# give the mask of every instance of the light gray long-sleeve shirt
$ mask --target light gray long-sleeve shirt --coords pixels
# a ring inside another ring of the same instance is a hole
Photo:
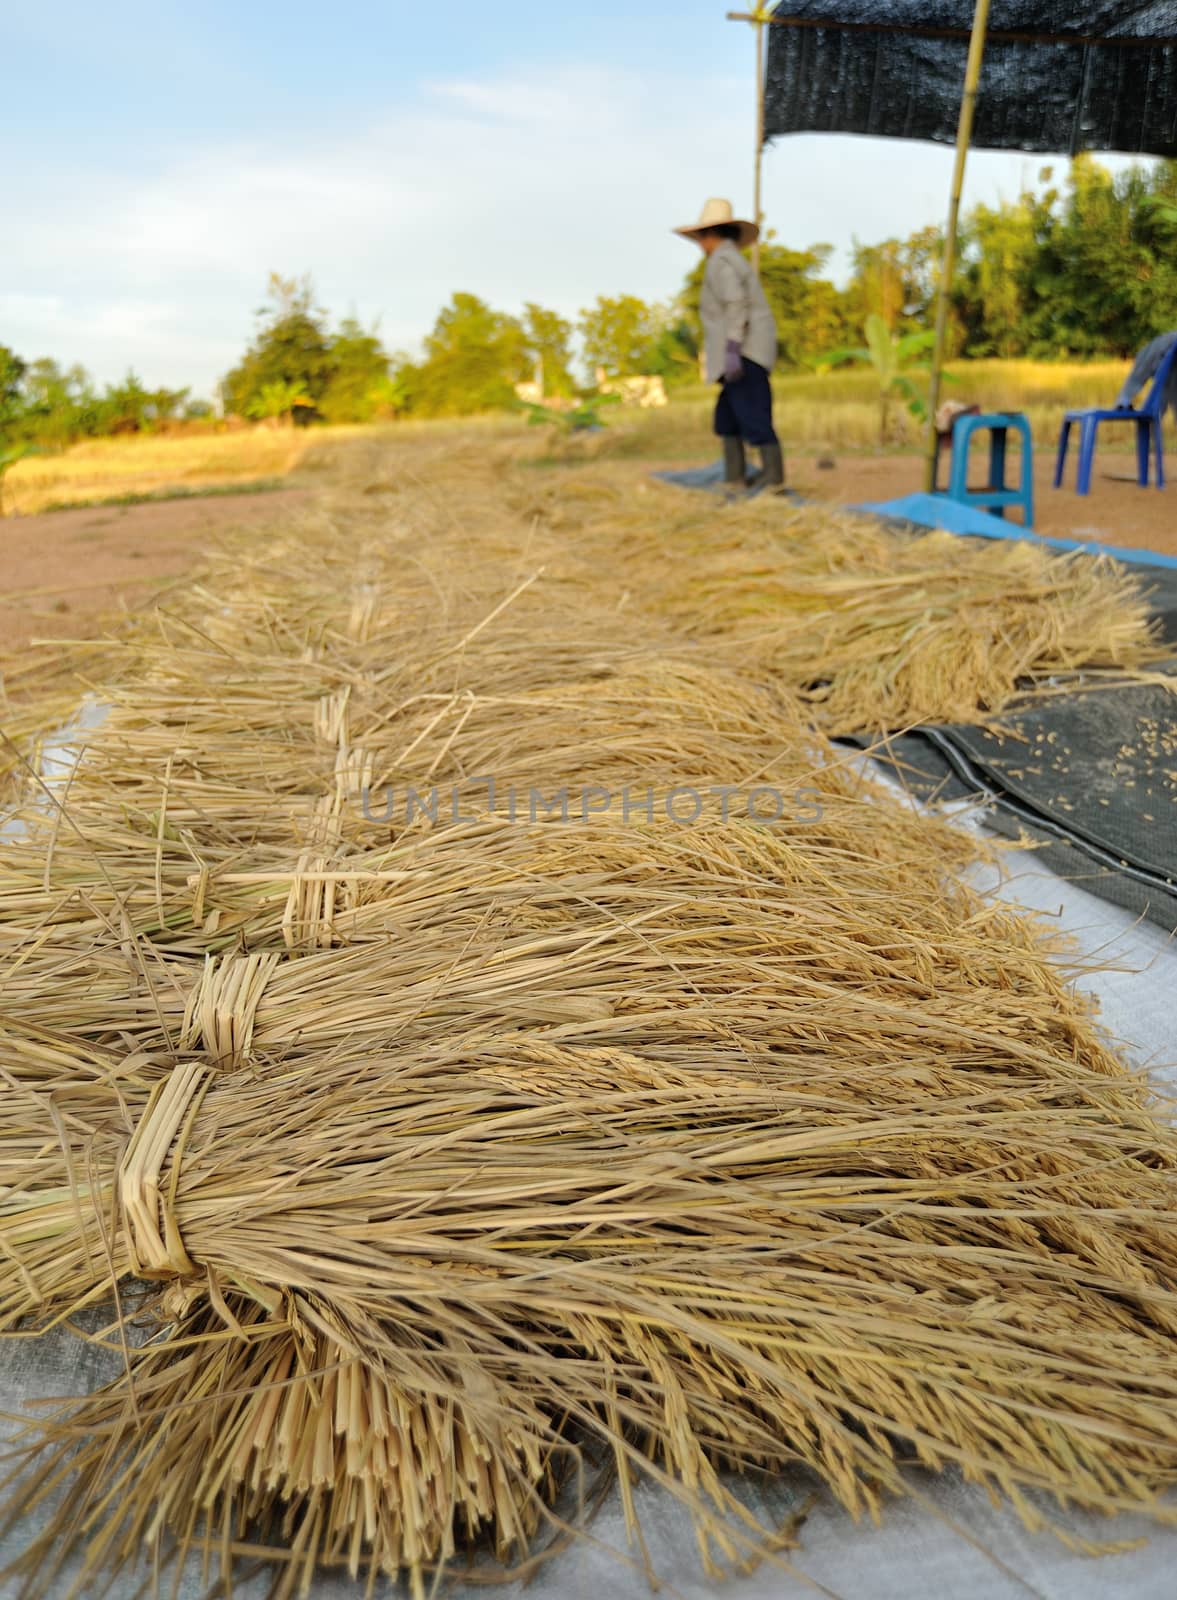
[[[723,376],[726,343],[730,340],[738,344],[745,357],[770,370],[777,356],[777,337],[774,319],[758,277],[751,265],[732,241],[724,241],[708,258],[701,294],[700,309],[704,333],[705,376],[707,382],[718,382]]]

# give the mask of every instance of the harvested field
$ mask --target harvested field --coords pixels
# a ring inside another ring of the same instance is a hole
[[[75,504],[117,503],[120,497],[151,494],[169,490],[194,491],[215,487],[247,486],[260,480],[283,476],[295,469],[308,449],[309,437],[305,430],[262,427],[231,433],[196,432],[188,435],[99,439],[77,443],[65,452],[32,455],[16,463],[4,481],[5,503],[8,514],[24,515],[60,510]]]
[[[113,1304],[102,1340],[125,1355],[124,1375],[30,1433],[8,1515],[30,1514],[65,1474],[73,1488],[21,1561],[27,1593],[50,1593],[79,1554],[84,1592],[100,1572],[202,1551],[226,1579],[261,1554],[277,1596],[294,1595],[317,1566],[408,1577],[417,1595],[468,1554],[487,1572],[557,1548],[587,1479],[614,1478],[637,1539],[636,1482],[661,1483],[691,1512],[708,1571],[786,1556],[799,1530],[756,1524],[727,1476],[810,1467],[853,1514],[883,1511],[913,1461],[985,1485],[1035,1525],[1049,1502],[1177,1520],[1165,1490],[1177,1470],[1177,1135],[1144,1080],[1125,1069],[1072,985],[1046,926],[979,896],[964,881],[979,840],[908,808],[827,743],[827,730],[962,713],[978,718],[1064,673],[1142,671],[1157,654],[1139,596],[1100,563],[1050,563],[938,540],[896,541],[820,514],[707,507],[588,468],[540,491],[504,450],[400,462],[376,444],[339,462],[332,494],[268,536],[238,533],[159,614],[135,616],[80,658],[103,711],[54,789],[5,746],[13,825],[1,837],[0,1328],[22,1334]],[[53,723],[76,685],[68,662],[11,726],[16,745]]]

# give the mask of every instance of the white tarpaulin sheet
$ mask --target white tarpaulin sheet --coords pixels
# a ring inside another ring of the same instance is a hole
[[[1064,1512],[1043,1501],[1043,1510],[1079,1537],[1102,1542],[1144,1541],[1140,1549],[1097,1559],[1073,1552],[1050,1533],[1030,1533],[1014,1513],[952,1477],[911,1473],[912,1497],[889,1504],[881,1527],[854,1524],[812,1480],[799,1472],[744,1492],[748,1505],[770,1522],[783,1522],[815,1496],[788,1571],[769,1565],[724,1584],[703,1578],[689,1519],[667,1494],[646,1487],[636,1495],[650,1560],[668,1595],[760,1600],[819,1594],[854,1600],[1007,1600],[1036,1595],[1047,1600],[1173,1600],[1177,1595],[1177,1530],[1164,1530],[1145,1518],[1106,1520]],[[1045,913],[1075,937],[1083,957],[1102,966],[1077,981],[1101,1002],[1105,1025],[1130,1061],[1177,1091],[1177,950],[1163,932],[1033,866],[1033,856],[1014,856],[1007,866],[1001,896]],[[613,1495],[594,1519],[589,1538],[551,1559],[525,1588],[529,1600],[626,1600],[651,1593],[641,1560],[627,1546],[619,1504]],[[37,1400],[88,1392],[118,1371],[118,1358],[65,1335],[0,1345],[0,1406],[10,1418]],[[343,1600],[364,1593],[344,1577],[325,1576],[314,1583],[316,1600]],[[23,1549],[33,1528],[25,1525],[0,1544],[0,1566]],[[195,1569],[180,1583],[178,1600],[195,1600],[209,1589]],[[126,1600],[139,1591],[140,1581],[124,1578],[109,1590],[114,1600]],[[489,1593],[522,1600],[524,1585],[510,1582]],[[250,1600],[264,1593],[265,1583],[250,1581],[237,1591]],[[20,1592],[11,1581],[0,1586],[4,1600]],[[458,1595],[489,1594],[457,1582]]]

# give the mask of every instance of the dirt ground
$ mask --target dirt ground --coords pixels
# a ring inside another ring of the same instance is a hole
[[[1177,557],[1177,461],[1173,465],[1166,490],[1137,486],[1131,455],[1110,453],[1096,460],[1090,495],[1080,496],[1074,492],[1075,462],[1068,462],[1067,487],[1056,490],[1052,487],[1053,463],[1040,453],[1035,460],[1036,532],[1048,536],[1087,539],[1101,543],[1146,548]],[[815,456],[798,454],[790,461],[789,481],[799,492],[847,504],[896,498],[922,489],[922,461],[913,455],[867,456],[836,456],[834,470],[820,470]]]
[[[107,506],[6,518],[0,524],[3,577],[0,581],[0,663],[38,638],[80,638],[92,632],[99,619],[120,608],[144,603],[165,584],[197,565],[209,539],[228,527],[272,521],[307,502],[310,491],[300,488],[266,493],[183,499],[130,506]]]
[[[187,499],[123,507],[100,507],[9,518],[0,523],[4,575],[0,592],[0,664],[38,638],[77,638],[93,632],[103,617],[120,608],[145,603],[164,585],[197,565],[207,541],[226,527],[267,523],[308,502],[312,491],[297,487],[266,494]],[[1177,556],[1177,474],[1167,490],[1139,489],[1131,475],[1132,457],[1110,454],[1098,462],[1090,496],[1080,498],[1071,487],[1056,491],[1050,485],[1051,463],[1040,457],[1036,464],[1037,532],[1150,549]],[[838,456],[832,470],[819,469],[815,455],[797,453],[789,459],[789,482],[802,493],[844,504],[895,498],[921,487],[921,463],[914,455]]]

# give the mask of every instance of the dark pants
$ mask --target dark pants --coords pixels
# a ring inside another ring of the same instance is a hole
[[[714,431],[720,438],[741,437],[747,444],[757,447],[778,443],[772,417],[773,399],[768,370],[744,357],[743,362],[744,375],[739,381],[722,383],[715,414]]]

